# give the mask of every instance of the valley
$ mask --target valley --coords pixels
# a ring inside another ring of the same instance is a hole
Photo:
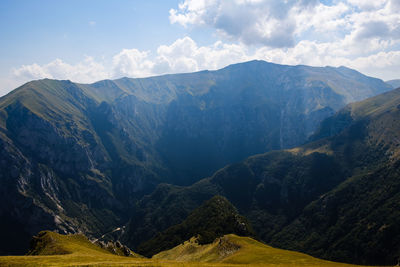
[[[98,255],[104,262],[95,263],[81,248],[60,256],[9,256],[0,258],[6,262],[21,264],[30,259],[50,265],[53,258],[60,264],[64,256],[69,259],[67,264],[107,264],[115,259],[120,265],[131,264],[172,264],[179,259],[189,262],[212,258],[207,264],[291,264],[291,258],[310,267],[323,260],[364,265],[395,265],[400,257],[398,237],[398,169],[400,148],[399,121],[400,91],[390,84],[347,68],[292,66],[274,64],[263,61],[252,61],[228,66],[220,70],[132,79],[105,80],[90,84],[80,84],[65,80],[41,80],[29,82],[0,99],[0,201],[0,238],[9,242],[0,242],[0,253],[5,256],[26,254],[31,237],[44,230],[56,231],[61,234],[84,234],[91,241],[113,242],[147,257],[119,258],[115,255]],[[214,252],[222,240],[230,240],[226,246],[236,248],[228,258],[219,259]],[[288,249],[311,255],[282,252]],[[248,255],[250,250],[259,251],[253,258]],[[278,253],[271,263],[269,253]]]
[[[228,0],[108,1],[0,0],[0,267],[41,266],[128,266],[237,267],[241,266],[290,267],[345,267],[400,266],[400,0]]]

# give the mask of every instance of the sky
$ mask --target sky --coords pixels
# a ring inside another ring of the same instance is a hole
[[[31,80],[44,78],[67,79],[82,83],[89,83],[104,79],[113,79],[123,77],[144,77],[171,73],[192,72],[206,69],[213,70],[235,63],[258,59],[280,64],[322,66],[347,66],[368,75],[386,80],[400,79],[400,0],[167,0],[64,0],[0,0],[0,96]]]

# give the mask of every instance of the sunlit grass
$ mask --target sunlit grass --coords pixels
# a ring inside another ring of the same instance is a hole
[[[327,261],[315,258],[308,255],[296,252],[274,248],[247,237],[240,237],[232,234],[224,236],[225,242],[231,243],[231,253],[220,246],[218,240],[211,244],[205,245],[199,245],[192,240],[178,246],[170,250],[162,252],[154,256],[155,259],[164,259],[188,262],[218,262],[223,265],[225,264],[263,266],[312,266],[350,267],[355,265],[346,264]]]
[[[127,257],[117,256],[91,243],[83,235],[71,235],[65,236],[50,232],[46,232],[46,235],[41,236],[42,246],[35,252],[41,254],[37,256],[6,256],[0,257],[0,266],[160,266],[164,267],[173,266],[181,266],[185,267],[200,266],[284,266],[302,266],[317,267],[321,266],[336,267],[350,267],[354,265],[325,261],[300,253],[273,248],[247,237],[239,237],[235,235],[228,235],[223,237],[224,245],[223,247],[218,239],[214,243],[206,245],[198,245],[193,239],[170,250],[162,252],[156,255],[151,259],[140,257],[136,255],[132,257]],[[57,253],[63,253],[63,255],[51,255]]]

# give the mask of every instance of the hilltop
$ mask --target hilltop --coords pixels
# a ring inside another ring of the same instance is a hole
[[[142,257],[130,251],[129,252],[129,257],[119,255],[124,254],[120,246],[117,251],[110,251],[92,243],[83,234],[77,234],[63,235],[49,231],[42,231],[32,238],[27,256],[6,256],[0,257],[0,266],[65,266],[88,265],[126,265],[136,266],[150,263]]]
[[[200,245],[197,239],[193,238],[170,250],[165,251],[153,256],[153,259],[174,260],[180,262],[201,262],[245,265],[278,266],[339,266],[353,266],[351,265],[326,261],[315,258],[301,253],[278,249],[272,247],[259,242],[249,237],[241,237],[231,234],[216,239],[213,243],[205,245]]]

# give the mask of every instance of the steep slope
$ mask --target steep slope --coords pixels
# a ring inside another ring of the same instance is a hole
[[[400,165],[397,160],[396,163],[385,165],[373,172],[353,177],[334,190],[326,194],[306,207],[300,216],[273,238],[271,243],[278,246],[305,252],[319,257],[337,261],[345,261],[350,263],[380,265],[396,265],[400,258],[400,245],[399,238],[400,232],[399,205],[400,197],[399,193],[400,187],[399,179],[400,175],[399,169]]]
[[[137,251],[141,254],[149,257],[162,251],[170,249],[187,240],[194,236],[198,236],[197,241],[200,244],[205,244],[213,242],[217,238],[229,233],[236,234],[242,236],[254,236],[255,235],[251,227],[246,218],[238,214],[236,208],[223,197],[219,196],[215,196],[190,213],[188,217],[183,222],[178,225],[173,226],[158,234],[155,238],[143,243],[139,246]]]
[[[34,234],[43,229],[57,229],[64,233],[82,232],[91,237],[98,237],[126,223],[134,211],[130,212],[137,200],[153,191],[157,184],[164,182],[183,185],[189,184],[209,175],[226,164],[239,161],[251,155],[275,149],[291,147],[303,143],[314,131],[321,120],[351,101],[358,100],[390,89],[380,80],[368,77],[347,68],[315,68],[304,66],[283,66],[260,61],[253,61],[229,66],[220,70],[137,79],[106,80],[91,84],[78,84],[67,81],[43,80],[27,83],[0,99],[0,215],[0,239],[8,239],[11,232],[19,232],[14,245],[0,246],[0,253],[21,253],[26,249],[23,245]],[[178,223],[173,220],[168,226]]]
[[[239,212],[247,217],[261,239],[279,247],[299,250],[316,256],[334,260],[368,264],[395,264],[399,254],[398,238],[396,221],[398,167],[400,147],[399,129],[400,88],[398,89],[348,106],[322,123],[321,127],[313,137],[315,141],[300,147],[282,151],[277,151],[251,157],[242,162],[225,167],[209,178],[200,181],[189,187],[180,187],[161,185],[153,193],[142,200],[137,208],[136,214],[142,214],[139,220],[131,221],[126,238],[134,247],[134,240],[145,240],[171,225],[179,223],[189,211],[213,194],[223,195],[238,208]],[[167,211],[172,217],[162,215]]]
[[[400,124],[398,119],[400,115],[400,90],[395,91],[352,105],[351,112],[355,118],[363,118],[368,120],[367,128],[369,133],[369,143],[382,148],[389,159],[370,171],[361,171],[333,190],[317,199],[305,208],[301,215],[272,239],[273,244],[310,253],[317,256],[337,260],[344,260],[355,263],[381,264],[390,265],[397,264],[400,258],[399,227],[399,211],[400,159],[399,155],[400,139]],[[334,117],[330,122],[323,125],[322,132],[334,128],[337,121]]]
[[[82,231],[89,235],[97,236],[121,224],[125,214],[121,199],[130,203],[136,199],[138,194],[155,181],[154,167],[147,167],[138,160],[130,160],[113,159],[106,143],[101,141],[101,134],[96,131],[97,126],[91,117],[96,113],[91,110],[105,106],[99,105],[77,85],[68,81],[41,80],[27,84],[1,99],[0,124],[1,170],[0,176],[1,188],[1,205],[0,214],[2,218],[0,236],[6,238],[12,232],[21,233],[21,238],[13,239],[17,244],[1,247],[2,253],[21,253],[26,249],[24,245],[33,233],[45,229],[58,229],[64,233]],[[130,179],[113,179],[119,169],[130,172]],[[120,135],[122,125],[115,129]],[[117,194],[124,188],[123,193]],[[141,178],[135,179],[135,175]],[[130,194],[130,198],[124,197]]]

